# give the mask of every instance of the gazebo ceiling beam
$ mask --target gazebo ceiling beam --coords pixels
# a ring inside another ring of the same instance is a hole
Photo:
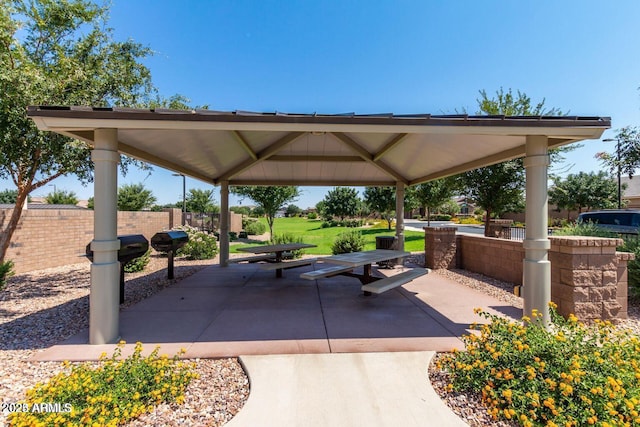
[[[476,160],[462,164],[446,169],[437,171],[437,172],[411,180],[408,185],[413,185],[418,184],[432,180],[454,175],[470,170],[491,165],[513,159],[522,156],[524,147],[517,147],[507,150]]]
[[[377,162],[373,160],[373,156],[348,135],[340,132],[331,133],[364,160],[380,169],[388,175],[394,178],[394,182],[402,182],[408,185],[408,180],[392,168],[380,161]]]
[[[391,138],[389,142],[373,157],[373,161],[376,162],[381,159],[384,155],[396,146],[409,134],[407,133],[400,133]]]
[[[361,187],[372,186],[395,186],[397,182],[391,179],[387,181],[373,181],[369,180],[355,181],[350,181],[346,185],[344,180],[336,179],[337,180],[324,179],[320,180],[309,180],[304,182],[303,186],[345,186],[345,185]],[[267,179],[254,180],[250,179],[229,180],[229,185],[234,186],[253,186],[257,185],[278,186],[301,186],[300,181],[293,179],[289,180]]]
[[[247,141],[242,134],[238,131],[234,130],[235,131],[231,131],[232,134],[238,142],[254,161],[258,160],[258,156],[253,150]]]
[[[235,176],[276,154],[286,146],[301,136],[305,134],[305,132],[291,132],[271,144],[266,148],[257,154],[257,159],[251,158],[241,163],[220,176],[214,179],[214,183],[218,183],[222,181],[230,181]]]
[[[341,156],[337,155],[335,156],[313,155],[273,155],[267,160],[271,161],[294,162],[363,162],[366,161],[359,156]]]

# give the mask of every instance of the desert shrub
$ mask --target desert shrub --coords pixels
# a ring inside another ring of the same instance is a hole
[[[123,268],[126,273],[131,273],[143,271],[150,261],[151,250],[149,250],[141,256],[126,263]]]
[[[637,407],[640,402],[640,339],[630,331],[618,330],[609,322],[596,321],[593,327],[582,325],[573,314],[566,319],[556,313],[553,302],[550,308],[552,324],[546,329],[541,321],[542,314],[533,310],[532,319],[525,317],[520,323],[476,309],[480,315],[489,320],[490,324],[470,326],[480,333],[462,336],[467,351],[454,353],[439,364],[452,375],[449,390],[477,392],[493,417],[517,421],[521,426],[537,426],[638,425],[640,421]]]
[[[261,235],[265,233],[266,231],[266,227],[262,222],[258,221],[252,221],[247,224],[244,228],[248,235]]]
[[[90,425],[113,426],[124,424],[142,414],[153,410],[153,406],[163,403],[183,404],[185,389],[192,379],[197,377],[193,365],[179,361],[178,357],[183,351],[172,358],[158,355],[159,346],[147,358],[141,355],[143,349],[141,343],[136,343],[133,354],[121,361],[121,353],[125,343],[121,340],[110,359],[104,352],[97,367],[85,363],[73,366],[68,362],[63,362],[68,370],[54,376],[45,384],[39,384],[27,391],[25,400],[16,404],[29,411],[13,412],[8,415],[10,424],[18,426]],[[58,401],[62,406],[59,412],[33,411],[36,405]]]
[[[334,255],[343,253],[358,252],[363,250],[365,244],[365,240],[360,231],[354,230],[350,230],[339,234],[336,238],[332,246],[332,252]]]
[[[303,243],[303,239],[302,236],[296,236],[291,233],[283,233],[281,234],[276,234],[272,237],[271,242],[273,244],[301,243]],[[292,257],[297,259],[302,257],[304,250],[300,248],[299,250],[291,251]]]
[[[483,223],[481,219],[479,219],[476,217],[470,217],[462,218],[464,217],[459,217],[458,223],[461,224],[481,224]]]
[[[314,212],[310,212],[309,214],[308,212],[307,219],[312,220],[318,219],[316,218],[318,217],[317,214]]]
[[[10,277],[14,275],[14,270],[13,272],[14,263],[10,260],[6,260],[8,261],[0,262],[0,291],[4,288],[6,284],[6,280]]]
[[[184,246],[177,251],[176,256],[183,256],[191,260],[197,260],[210,259],[215,257],[217,253],[217,241],[215,236],[208,233],[189,226],[185,226],[176,228],[184,231],[188,233],[189,241]]]

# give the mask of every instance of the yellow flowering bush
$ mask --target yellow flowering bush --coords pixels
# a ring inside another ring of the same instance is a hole
[[[185,390],[190,381],[197,377],[193,364],[182,362],[178,358],[184,351],[170,359],[166,355],[159,356],[159,346],[147,358],[141,355],[143,349],[141,343],[136,343],[133,354],[125,359],[120,358],[125,342],[121,340],[110,359],[104,352],[97,367],[87,363],[72,366],[69,362],[64,362],[67,370],[54,376],[46,384],[38,384],[26,392],[26,400],[19,403],[27,410],[9,414],[10,426],[115,426],[123,424],[153,409],[154,405],[165,402],[183,403]],[[42,404],[59,404],[62,410],[52,412],[28,410],[37,408]]]
[[[478,392],[492,417],[517,421],[521,426],[627,426],[640,425],[640,339],[630,332],[616,329],[611,323],[598,321],[592,327],[581,324],[573,314],[566,320],[555,311],[555,305],[551,304],[550,310],[552,322],[548,329],[541,324],[542,314],[534,311],[531,318],[524,317],[521,324],[477,309],[477,313],[491,322],[484,325],[470,325],[479,332],[463,336],[466,351],[453,353],[442,360],[440,367],[448,371],[452,377],[449,390]]]

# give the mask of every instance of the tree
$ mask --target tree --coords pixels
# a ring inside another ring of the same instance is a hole
[[[296,201],[300,194],[298,187],[268,186],[236,186],[230,188],[231,192],[240,196],[246,197],[252,200],[257,204],[259,208],[263,209],[268,223],[270,234],[273,238],[273,225],[276,212],[284,207],[288,203]]]
[[[444,203],[452,198],[454,194],[454,181],[450,177],[431,181],[416,186],[415,195],[421,206],[425,207],[427,215],[427,220],[429,226],[431,211],[438,208]]]
[[[326,194],[323,200],[324,204],[324,214],[339,217],[341,221],[344,221],[345,217],[354,217],[358,212],[358,205],[359,199],[357,190],[351,187],[335,187]]]
[[[525,174],[520,162],[513,161],[509,161],[488,167],[480,168],[463,173],[460,177],[461,184],[467,189],[467,193],[474,202],[486,211],[485,224],[485,236],[488,235],[489,224],[492,213],[498,215],[522,203],[523,197],[523,189],[525,182]]]
[[[302,212],[301,208],[293,204],[289,204],[286,209],[285,213],[287,217],[294,217],[298,215]]]
[[[59,190],[48,194],[45,198],[47,204],[75,205],[78,203],[78,199],[75,193],[72,191],[67,192],[63,190]]]
[[[364,193],[364,200],[371,209],[371,210],[376,212],[384,219],[388,222],[388,230],[391,230],[391,224],[395,210],[395,197],[396,195],[395,188],[391,187],[366,187]]]
[[[155,204],[156,200],[151,191],[146,189],[142,183],[137,184],[127,184],[122,186],[118,189],[117,200],[118,210],[123,211],[139,211],[145,209],[150,209]]]
[[[613,179],[604,171],[596,173],[592,172],[588,173],[583,172],[568,175],[565,179],[559,178],[554,178],[554,185],[549,191],[549,201],[560,209],[566,209],[568,212],[573,211],[582,212],[583,208],[592,209],[596,209],[613,208],[617,206],[617,182]]]
[[[220,213],[220,208],[215,203],[212,189],[206,190],[197,189],[191,188],[186,197],[186,203],[187,211],[199,213]]]
[[[617,131],[615,139],[617,143],[615,153],[601,152],[596,155],[611,172],[616,174],[619,172],[625,174],[632,178],[639,167],[640,169],[640,129],[633,127],[625,127]]]
[[[485,226],[485,235],[487,235],[491,214],[498,214],[508,210],[520,210],[523,205],[523,195],[525,180],[524,166],[521,159],[517,159],[463,173],[460,177],[460,181],[466,192],[474,199],[475,203],[486,211]],[[478,114],[521,116],[531,115],[544,116],[565,114],[556,108],[546,109],[544,99],[533,106],[530,98],[519,90],[515,96],[510,88],[506,93],[501,87],[493,98],[489,98],[485,90],[480,91],[481,98],[477,99],[479,109]],[[552,159],[561,160],[562,148],[551,154]],[[574,148],[565,148],[564,152],[570,150]]]
[[[29,193],[60,176],[74,174],[83,184],[92,181],[92,165],[87,144],[50,132],[40,132],[26,114],[26,105],[79,105],[108,106],[116,103],[122,106],[139,106],[153,90],[149,69],[140,61],[152,53],[150,49],[132,41],[118,42],[113,39],[113,30],[107,27],[108,7],[81,0],[3,0],[0,9],[0,153],[0,178],[11,178],[17,188],[16,207],[0,234],[0,262],[3,261]],[[128,161],[121,164],[126,169]]]
[[[18,193],[17,190],[11,190],[7,189],[7,190],[0,191],[0,204],[15,204],[17,197]]]

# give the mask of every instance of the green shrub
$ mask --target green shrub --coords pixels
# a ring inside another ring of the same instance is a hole
[[[635,259],[629,260],[627,265],[628,271],[628,290],[630,298],[639,299],[640,297],[640,238],[628,236],[624,238],[624,244],[616,249],[623,252],[630,252],[635,254]]]
[[[325,221],[321,224],[321,228],[327,228],[336,227],[340,225],[341,224],[337,221],[332,219],[331,220],[327,220]]]
[[[208,234],[208,233],[189,226],[185,226],[181,227],[177,227],[177,229],[187,232],[189,240],[184,246],[177,251],[176,256],[183,256],[191,260],[197,260],[210,259],[215,257],[217,253],[217,241],[214,235]]]
[[[283,233],[281,234],[275,234],[271,240],[271,244],[277,244],[298,243],[303,243],[303,239],[302,236],[296,236],[290,233]],[[298,250],[291,251],[292,257],[296,259],[301,258],[304,252],[303,248]]]
[[[184,394],[187,386],[193,378],[197,378],[193,365],[179,361],[178,356],[184,353],[184,349],[171,359],[158,355],[159,346],[147,357],[140,356],[143,349],[141,343],[136,343],[133,354],[123,360],[119,360],[125,343],[121,340],[110,359],[104,352],[97,367],[93,367],[88,363],[73,366],[65,372],[55,375],[46,384],[39,384],[27,391],[25,400],[18,404],[31,410],[24,412],[12,412],[8,417],[11,425],[44,425],[48,426],[61,425],[90,425],[111,426],[122,425],[144,413],[151,412],[154,405],[173,402],[181,405],[184,401]],[[32,410],[36,404],[50,402],[64,405],[61,412],[37,412]],[[70,367],[69,362],[64,362],[65,367]]]
[[[354,230],[349,230],[351,231],[346,231],[338,235],[332,246],[332,251],[333,255],[338,254],[354,252],[358,252],[363,250],[365,244],[365,240],[360,231]]]
[[[146,253],[139,257],[128,262],[123,266],[124,272],[129,273],[133,273],[143,271],[150,261],[151,250],[148,250]]]
[[[309,214],[308,212],[307,219],[312,220],[318,219],[316,218],[318,217],[317,214],[314,212],[310,212]]]
[[[261,235],[265,233],[266,231],[266,227],[262,222],[256,221],[252,221],[245,226],[245,231],[250,235]]]
[[[595,224],[590,222],[586,222],[584,223],[580,223],[570,224],[565,227],[555,230],[553,234],[555,236],[589,236],[596,237],[613,238],[617,238],[618,234],[613,232],[607,231],[600,228]]]
[[[10,260],[6,260],[8,261],[0,262],[0,291],[5,288],[7,278],[8,278],[14,275],[14,270],[13,272],[14,263]]]
[[[542,315],[534,310],[532,319],[524,317],[522,323],[476,310],[483,317],[490,320],[490,324],[479,326],[474,324],[470,327],[480,331],[479,335],[473,333],[462,337],[467,351],[454,353],[441,361],[440,365],[452,375],[449,390],[477,392],[493,417],[515,420],[522,426],[536,426],[639,425],[638,408],[640,393],[640,339],[630,331],[616,330],[610,322],[597,321],[593,327],[582,325],[573,314],[566,320],[555,312],[555,305],[551,304],[550,311],[552,324],[547,329],[540,322]]]
[[[433,221],[450,221],[452,217],[451,215],[447,214],[432,214],[429,218]]]
[[[238,233],[233,231],[228,232],[229,238],[230,241],[234,241],[238,239]]]

